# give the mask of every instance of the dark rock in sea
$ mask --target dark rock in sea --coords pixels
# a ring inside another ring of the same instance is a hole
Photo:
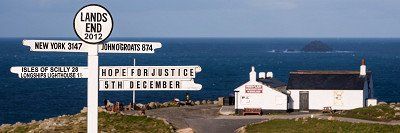
[[[302,51],[307,52],[326,52],[333,51],[333,49],[328,45],[320,41],[316,40],[317,41],[312,41],[308,44],[302,48]]]

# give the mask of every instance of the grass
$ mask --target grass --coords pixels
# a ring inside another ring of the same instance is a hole
[[[100,113],[99,116],[99,130],[107,132],[131,132],[138,133],[142,132],[151,133],[167,133],[171,132],[169,128],[169,125],[166,125],[162,120],[158,120],[144,116],[126,116],[119,114],[115,114],[111,115],[106,113]],[[113,130],[116,129],[118,130]]]
[[[377,121],[382,121],[386,122],[394,120],[400,120],[400,116],[396,116],[395,113],[400,111],[397,111],[393,108],[388,105],[376,105],[378,106],[373,106],[361,108],[354,109],[352,110],[344,111],[340,113],[332,114],[335,116],[344,117],[361,119]]]
[[[102,111],[99,115],[99,132],[113,132],[136,133],[170,133],[171,131],[170,126],[166,124],[161,120],[158,120],[153,118],[149,118],[145,116],[133,116],[117,114],[109,114]],[[56,124],[65,123],[60,126],[55,126],[50,124],[50,126],[46,125],[46,123],[37,123],[23,124],[16,126],[9,126],[0,128],[0,133],[7,132],[26,132],[30,131],[37,132],[86,132],[87,128],[86,113],[78,113],[80,114],[59,117],[51,118],[54,120],[51,122]]]
[[[27,132],[38,127],[40,125],[36,124],[32,124],[34,125],[24,126],[19,126],[15,128],[13,132],[19,132],[17,133]]]
[[[313,118],[305,118],[307,119],[289,120],[280,120],[282,119],[272,120],[261,123],[248,125],[246,128],[246,132],[251,133],[270,133],[268,132],[274,133],[278,132],[279,133],[288,133],[309,132],[319,132],[323,133],[336,132],[357,132],[364,133],[387,132],[400,132],[400,126],[385,125],[377,124],[354,123],[326,120],[321,120]]]

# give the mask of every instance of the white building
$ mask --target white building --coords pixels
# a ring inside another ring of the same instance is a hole
[[[373,86],[372,73],[366,70],[365,60],[363,59],[360,67],[360,71],[315,71],[301,70],[293,72],[290,72],[289,77],[287,88],[290,94],[288,108],[290,110],[308,111],[311,110],[321,110],[325,107],[329,107],[333,110],[347,110],[361,107],[365,107],[367,105],[367,100],[373,97]]]
[[[287,98],[288,96],[286,92],[286,84],[274,78],[272,72],[264,73],[266,72],[259,72],[259,77],[258,79],[255,71],[253,66],[249,76],[249,81],[235,89],[235,109],[237,113],[242,114],[243,110],[247,108],[252,109],[261,109],[263,114],[271,112],[282,111],[287,111]]]

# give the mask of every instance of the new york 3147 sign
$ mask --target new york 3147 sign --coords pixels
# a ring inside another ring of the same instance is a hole
[[[194,83],[195,74],[201,71],[201,67],[196,65],[192,66],[99,66],[98,61],[98,53],[134,53],[149,54],[154,53],[155,49],[162,48],[161,42],[125,42],[121,41],[115,42],[103,42],[110,36],[113,29],[113,20],[109,11],[101,5],[91,4],[81,8],[76,14],[73,23],[75,32],[81,41],[59,40],[23,40],[22,45],[29,46],[31,51],[40,52],[67,52],[71,53],[80,52],[84,52],[88,54],[87,59],[87,66],[22,66],[12,67],[10,71],[17,74],[21,78],[87,78],[87,101],[88,107],[87,128],[87,132],[92,133],[98,133],[98,91],[101,90],[105,91],[138,90],[142,91],[147,90],[201,90],[202,85]]]

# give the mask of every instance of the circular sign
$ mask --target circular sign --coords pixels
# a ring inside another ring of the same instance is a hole
[[[95,4],[91,4],[83,7],[76,13],[73,24],[74,24],[74,30],[77,36],[83,41],[90,44],[95,44],[100,43],[105,40],[109,37],[112,31],[113,27],[113,21],[112,17],[110,13],[107,9],[100,5]]]

